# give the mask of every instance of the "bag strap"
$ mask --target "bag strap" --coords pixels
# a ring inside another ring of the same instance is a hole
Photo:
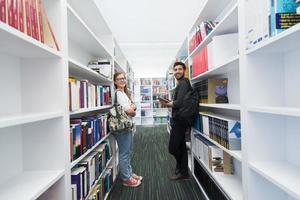
[[[119,111],[118,113],[117,104],[118,106],[117,97],[117,91],[119,90],[116,90],[115,93],[114,105],[117,119],[119,119],[120,115]]]

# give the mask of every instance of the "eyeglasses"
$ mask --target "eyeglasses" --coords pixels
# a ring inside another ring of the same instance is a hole
[[[126,81],[126,78],[117,78],[116,81]]]

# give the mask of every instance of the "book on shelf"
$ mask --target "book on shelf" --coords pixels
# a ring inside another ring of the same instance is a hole
[[[76,185],[77,192],[79,188],[82,193],[80,193],[82,198],[86,198],[89,193],[93,196],[92,194],[95,193],[94,189],[97,188],[99,189],[99,185],[103,185],[104,182],[108,173],[106,172],[111,169],[107,169],[104,171],[110,158],[111,158],[110,151],[109,143],[105,141],[92,151],[92,152],[79,162],[72,170],[72,175],[71,180],[72,184]],[[103,188],[103,194],[105,194],[105,190]],[[103,176],[99,177],[102,172]],[[108,186],[111,187],[111,185]]]
[[[271,36],[273,36],[291,27],[300,22],[300,15],[296,14],[297,8],[297,4],[295,0],[271,0],[271,11],[270,24]]]
[[[76,118],[70,119],[70,142],[72,153],[71,161],[75,160],[82,155],[91,148],[99,141],[107,135],[107,116],[105,115],[97,115],[93,116],[80,118]]]
[[[98,107],[111,104],[111,95],[110,86],[95,85],[91,83],[87,80],[77,80],[76,78],[70,77],[69,80],[69,109],[70,111],[74,111],[79,109],[90,108]]]
[[[193,56],[192,61],[192,76],[190,77],[195,77],[207,71],[208,69],[207,49],[207,46],[202,49],[196,54]]]
[[[145,85],[150,86],[151,86],[151,78],[140,78],[140,85],[142,85],[147,86]]]
[[[4,22],[5,24],[7,21],[7,0],[0,0],[0,21]]]
[[[194,51],[200,44],[210,32],[214,29],[217,24],[217,22],[209,21],[204,21],[203,23],[202,21],[200,25],[199,25],[192,31],[191,36],[189,42],[189,51],[190,53]]]
[[[84,187],[85,181],[87,181],[87,172],[85,167],[81,167],[73,169],[72,168],[71,175],[71,183],[72,185],[76,185],[76,190],[77,192],[76,197],[77,195],[77,200],[81,200],[82,199],[87,195],[87,191],[84,191],[85,188]]]
[[[53,30],[48,19],[42,0],[0,0],[0,21],[6,23],[12,27],[37,40],[45,44],[54,49],[59,50],[59,46],[58,44]]]
[[[77,191],[76,184],[71,184],[71,196],[72,200],[77,200]]]
[[[229,103],[227,92],[228,79],[226,78],[217,79],[213,78],[209,78],[209,79],[202,80],[194,84],[194,88],[197,92],[198,90],[199,99],[199,103],[209,104],[224,103]]]
[[[194,126],[199,132],[205,135],[215,141],[219,144],[225,148],[229,150],[241,150],[241,126],[240,121],[231,119],[225,116],[221,118],[217,117],[213,117],[212,114],[201,112],[196,120],[199,120],[198,125],[197,127]]]
[[[212,172],[222,172],[225,174],[234,174],[234,168],[232,160],[232,157],[227,153],[206,139],[198,135],[194,135],[192,138],[193,141],[192,150],[197,158],[202,161],[205,166]]]
[[[106,77],[107,78],[111,79],[112,77],[112,65],[110,61],[111,60],[105,59],[98,58],[94,59],[93,58],[90,62],[89,60],[88,66],[89,68]]]

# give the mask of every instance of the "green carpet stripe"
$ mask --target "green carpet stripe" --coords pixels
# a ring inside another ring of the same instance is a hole
[[[205,199],[194,179],[186,181],[170,181],[169,178],[174,171],[175,163],[175,159],[168,152],[169,135],[166,130],[166,126],[156,126],[154,127],[138,127],[137,132],[134,137],[134,152],[132,160],[132,164],[134,172],[144,177],[141,185],[136,188],[123,187],[120,179],[118,179],[109,199],[114,200],[186,200],[200,200]]]

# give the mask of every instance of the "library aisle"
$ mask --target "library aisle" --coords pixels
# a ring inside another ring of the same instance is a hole
[[[159,126],[149,127],[139,126],[134,137],[134,152],[132,162],[133,170],[138,174],[142,175],[144,178],[141,185],[137,188],[122,187],[121,179],[118,179],[111,193],[110,200],[115,200],[119,199],[126,200],[139,200],[143,199],[152,200],[180,200],[184,199],[195,200],[204,200],[205,198],[202,193],[195,180],[191,179],[186,181],[173,181],[169,180],[169,176],[171,176],[173,172],[173,168],[175,165],[175,161],[168,151],[169,134],[167,133],[165,124]]]

